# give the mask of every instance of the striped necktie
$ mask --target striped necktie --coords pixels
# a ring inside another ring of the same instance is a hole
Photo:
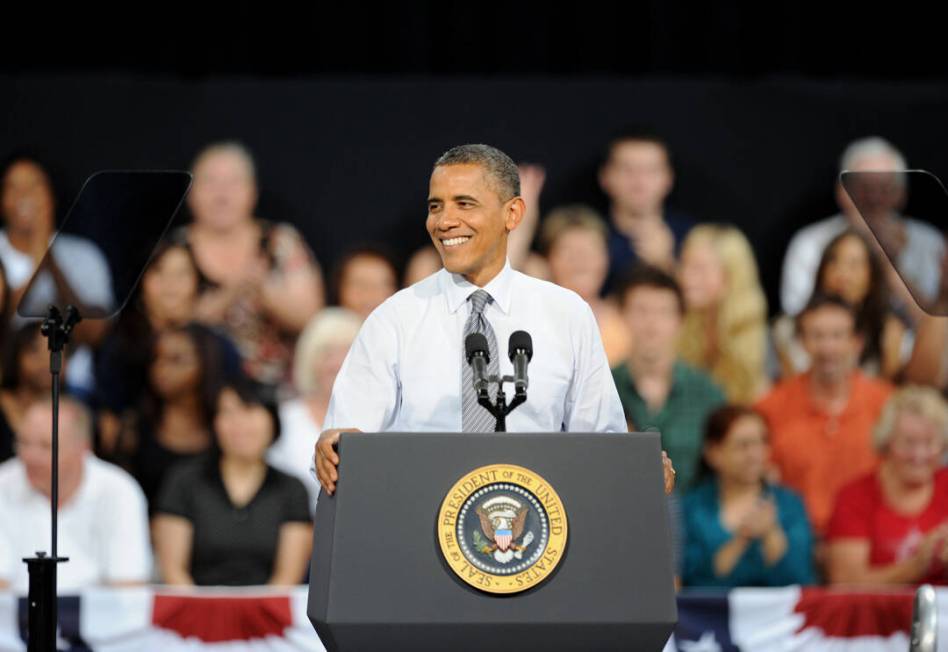
[[[466,358],[465,348],[462,341],[462,432],[495,432],[496,419],[485,408],[478,403],[473,383],[473,371]],[[471,305],[471,311],[464,330],[464,338],[473,333],[482,333],[488,341],[490,360],[488,367],[488,375],[499,376],[499,363],[496,339],[492,326],[483,314],[486,306],[494,300],[485,290],[479,288],[468,297]],[[496,384],[490,383],[490,394],[492,401],[496,396]]]

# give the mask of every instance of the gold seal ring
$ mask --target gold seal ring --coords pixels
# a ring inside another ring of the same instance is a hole
[[[563,558],[568,537],[568,525],[565,507],[556,491],[543,477],[524,467],[507,464],[493,464],[474,469],[463,476],[450,488],[439,510],[436,528],[440,549],[450,569],[463,581],[475,588],[489,593],[510,594],[530,589],[548,579]]]

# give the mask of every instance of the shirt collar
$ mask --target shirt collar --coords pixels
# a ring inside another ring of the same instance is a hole
[[[467,300],[470,295],[479,288],[465,279],[462,275],[448,272],[442,267],[440,281],[447,303],[447,307],[450,313],[456,313]],[[508,259],[501,271],[482,288],[492,296],[494,304],[505,314],[509,314],[511,298],[511,289],[514,273]]]

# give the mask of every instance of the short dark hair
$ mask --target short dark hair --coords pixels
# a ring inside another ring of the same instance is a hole
[[[270,446],[279,439],[281,434],[281,425],[278,407],[275,395],[275,389],[266,385],[256,382],[242,374],[238,376],[225,379],[217,385],[216,389],[213,393],[211,403],[209,407],[211,427],[213,434],[210,450],[210,456],[214,459],[220,459],[222,452],[220,448],[215,422],[220,408],[220,398],[225,391],[230,390],[236,393],[241,402],[247,405],[263,407],[270,417],[273,429]]]
[[[46,185],[53,202],[53,212],[54,228],[59,222],[59,207],[64,206],[61,186],[59,182],[63,176],[57,166],[41,153],[25,147],[19,147],[7,153],[0,163],[0,184],[14,166],[21,163],[27,163],[39,169],[46,181]],[[4,214],[3,219],[7,219]]]
[[[857,316],[853,306],[839,295],[834,293],[826,293],[817,291],[813,293],[806,305],[798,314],[795,319],[795,324],[797,335],[802,335],[802,324],[806,315],[827,307],[834,307],[844,311],[851,317],[854,332],[855,332]]]
[[[752,417],[759,419],[763,422],[766,430],[768,425],[762,414],[752,407],[739,404],[725,404],[712,411],[706,418],[704,427],[703,442],[703,448],[709,445],[721,445],[725,440],[736,422],[741,418]],[[698,479],[706,479],[714,476],[714,472],[707,461],[702,451],[698,474]]]
[[[507,154],[496,148],[485,144],[466,144],[451,148],[441,155],[435,162],[433,167],[436,168],[447,165],[474,164],[482,166],[493,181],[494,187],[501,199],[506,201],[520,195],[520,180],[518,166]]]
[[[646,287],[670,291],[675,296],[680,314],[684,314],[685,310],[684,296],[679,285],[672,275],[653,265],[639,264],[628,270],[621,278],[616,289],[616,293],[620,306],[625,306],[630,292],[641,287]]]
[[[600,165],[604,166],[609,163],[613,154],[614,150],[618,145],[628,143],[650,143],[659,146],[664,150],[669,166],[672,166],[672,158],[670,149],[666,140],[657,132],[649,128],[637,126],[626,127],[614,133],[607,143],[601,154],[601,158]]]
[[[392,274],[397,290],[400,279],[400,274],[394,256],[387,246],[375,243],[368,243],[359,245],[346,251],[334,264],[329,283],[329,298],[331,304],[338,305],[340,298],[340,289],[348,267],[355,259],[363,257],[379,260],[388,267]]]

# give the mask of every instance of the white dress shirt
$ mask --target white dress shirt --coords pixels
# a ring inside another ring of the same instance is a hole
[[[280,403],[279,407],[280,437],[268,450],[266,456],[267,463],[281,471],[299,478],[305,485],[312,500],[310,502],[311,509],[315,509],[315,502],[319,492],[319,484],[313,476],[311,470],[314,447],[321,431],[321,424],[315,421],[309,408],[303,398],[297,398]]]
[[[87,453],[83,465],[82,479],[74,496],[58,510],[58,553],[70,560],[58,566],[58,587],[62,593],[70,593],[90,586],[113,582],[147,582],[151,576],[151,554],[146,500],[137,482],[126,472]],[[21,558],[34,556],[39,549],[50,553],[50,500],[30,485],[23,465],[17,457],[0,464],[0,578],[9,583],[15,592],[26,593],[28,586],[27,566]]]
[[[442,270],[390,297],[366,319],[336,379],[324,429],[354,427],[366,432],[415,432],[419,431],[460,432],[463,332],[471,307],[467,299],[478,288],[459,275]],[[496,335],[501,375],[514,374],[507,352],[510,333],[525,329],[532,337],[534,353],[529,368],[528,400],[507,416],[508,432],[627,432],[627,425],[591,308],[576,293],[510,269],[509,260],[501,272],[483,288],[494,298],[484,312]],[[514,390],[510,383],[504,387],[510,401]]]

